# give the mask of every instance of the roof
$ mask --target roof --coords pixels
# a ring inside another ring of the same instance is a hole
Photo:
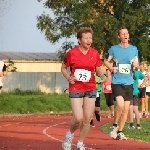
[[[10,59],[15,60],[26,60],[30,61],[30,60],[34,61],[35,59],[35,61],[40,60],[52,60],[56,61],[56,60],[58,61],[59,59],[56,53],[36,53],[30,52],[32,53],[28,52],[0,52],[0,59],[2,60],[6,60]]]

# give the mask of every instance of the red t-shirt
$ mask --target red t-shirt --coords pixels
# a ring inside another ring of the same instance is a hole
[[[94,78],[95,68],[101,66],[102,64],[100,60],[100,56],[98,52],[98,51],[91,47],[85,55],[80,51],[79,46],[77,46],[75,47],[67,52],[66,57],[65,55],[64,64],[67,66],[65,67],[70,67],[71,74],[70,75],[70,76],[74,76],[74,73],[76,69],[84,69],[90,71],[91,71],[91,77],[89,81],[88,82],[76,81],[75,80],[75,84],[69,84],[69,91],[72,92],[82,92],[96,90],[95,77]]]

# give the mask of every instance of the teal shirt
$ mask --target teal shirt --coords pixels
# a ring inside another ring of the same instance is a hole
[[[96,83],[97,92],[100,94],[103,92],[102,84],[100,83]],[[105,80],[106,78],[106,76],[100,77],[96,75],[95,74],[95,79],[100,80]]]
[[[144,79],[145,77],[145,75],[140,71],[136,70],[135,72],[136,80],[134,80],[133,87],[133,95],[138,95],[139,94],[138,83],[139,78],[140,79]]]

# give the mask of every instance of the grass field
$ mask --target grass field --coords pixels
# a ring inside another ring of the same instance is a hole
[[[124,132],[123,132],[125,135],[126,136],[130,139],[138,140],[141,141],[150,142],[150,118],[142,118],[140,119],[141,123],[141,129],[139,130],[135,128],[136,129],[128,129],[129,122],[126,122],[124,130]],[[112,125],[112,123],[107,123],[109,124],[106,124],[100,128],[103,132],[109,133],[111,129]],[[134,125],[136,128],[136,124],[134,121]]]
[[[70,112],[71,110],[69,98],[68,94],[55,94],[57,93],[50,94],[46,94],[39,91],[22,91],[18,89],[17,89],[13,92],[5,93],[4,91],[0,96],[0,114],[13,113],[25,114],[28,113],[39,113],[37,112],[46,113],[52,112],[56,113],[65,112]],[[108,111],[108,107],[107,109],[105,98],[103,94],[101,96],[101,111]],[[150,100],[149,102],[149,107],[150,105]],[[116,102],[113,103],[116,104]],[[140,110],[140,105],[139,108]]]
[[[25,114],[28,113],[39,113],[37,112],[46,113],[52,112],[56,113],[65,112],[70,112],[71,110],[70,103],[69,99],[68,94],[55,94],[57,93],[52,94],[48,94],[42,93],[38,91],[28,91],[24,92],[24,91],[17,90],[13,92],[5,93],[3,92],[0,96],[0,114],[13,113]],[[101,102],[101,110],[103,111],[107,111],[107,108],[105,100],[104,95],[102,95]]]

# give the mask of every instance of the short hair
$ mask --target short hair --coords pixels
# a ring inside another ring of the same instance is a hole
[[[120,30],[125,29],[129,30],[127,28],[123,26],[124,27],[120,27],[118,30],[118,35],[120,35]]]
[[[138,64],[141,66],[142,64],[144,67],[144,63],[142,62]]]
[[[82,37],[82,33],[89,33],[93,34],[93,30],[91,28],[87,27],[82,27],[82,28],[78,30],[77,35],[77,39],[81,39]]]

